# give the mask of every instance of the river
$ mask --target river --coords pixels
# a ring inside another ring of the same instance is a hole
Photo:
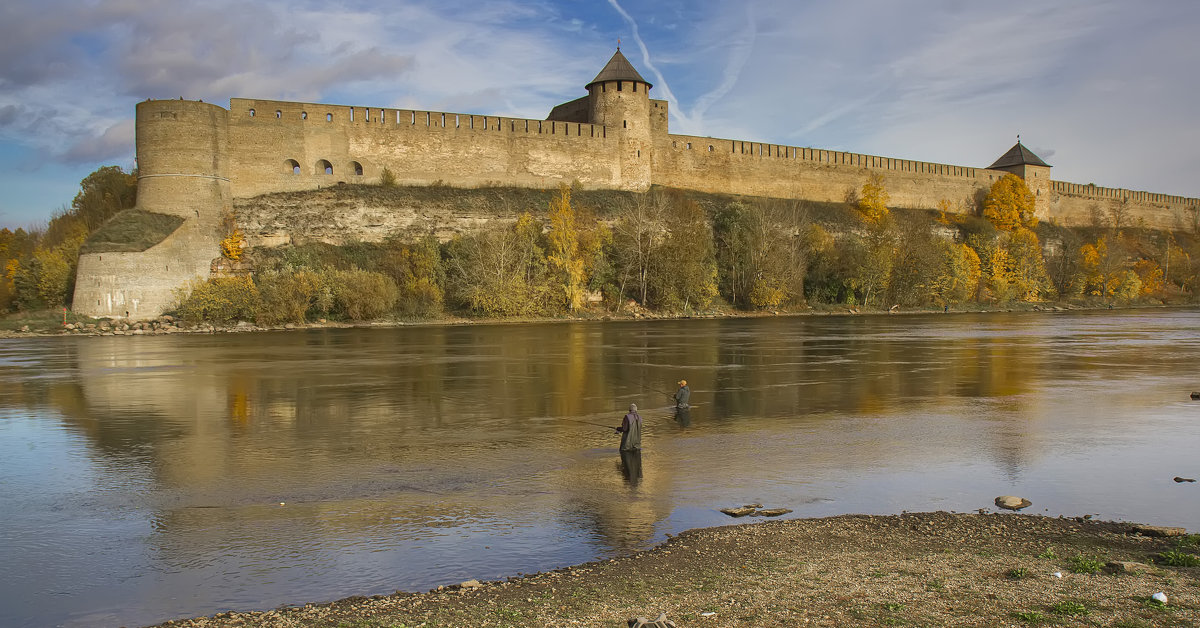
[[[789,517],[992,508],[995,496],[1012,494],[1033,500],[1027,513],[1097,517],[1200,529],[1200,484],[1174,483],[1173,476],[1200,477],[1200,402],[1188,398],[1200,385],[1200,311],[1153,310],[1054,313],[788,317],[743,319],[440,326],[139,337],[64,337],[0,341],[0,626],[131,626],[228,610],[249,610],[519,575],[629,553],[689,528],[734,523],[717,509],[752,502],[795,510]],[[613,429],[630,403],[637,403],[646,423],[640,459],[621,459]],[[690,383],[694,408],[678,417],[667,400],[681,377]]]

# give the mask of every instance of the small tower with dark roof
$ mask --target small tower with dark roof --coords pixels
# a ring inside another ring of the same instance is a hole
[[[615,140],[619,147],[620,188],[634,190],[644,190],[649,188],[651,177],[652,124],[650,119],[651,101],[648,95],[652,85],[646,81],[621,52],[619,47],[597,76],[586,85],[588,96],[556,106],[548,116],[548,120],[596,124],[605,126],[606,139]]]
[[[649,91],[652,85],[643,78],[618,48],[604,67],[591,82],[587,84],[590,115],[592,124],[600,124],[617,133],[622,153],[620,161],[622,187],[629,189],[648,189],[651,179],[651,151],[650,104]]]
[[[1014,174],[1023,179],[1035,196],[1035,214],[1044,219],[1048,215],[1050,196],[1050,166],[1022,144],[1018,136],[1018,142],[988,168],[992,170],[998,170]]]

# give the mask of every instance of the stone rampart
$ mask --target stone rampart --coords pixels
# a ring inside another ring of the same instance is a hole
[[[398,183],[409,185],[447,184],[462,187],[509,185],[544,188],[575,181],[588,188],[628,189],[615,160],[616,137],[603,125],[440,112],[233,99],[230,112],[231,178],[235,197],[249,197],[271,192],[305,190],[339,183],[377,183],[384,168],[392,171]]]
[[[1069,225],[1089,225],[1094,224],[1111,225],[1119,218],[1123,226],[1142,226],[1158,229],[1193,229],[1200,224],[1200,199],[1115,188],[1111,188],[1057,181],[1051,181],[1051,218],[1060,224]]]
[[[979,194],[1005,174],[999,171],[836,151],[696,136],[668,135],[656,143],[653,168],[655,184],[710,192],[823,201],[841,201],[858,192],[866,179],[874,173],[883,174],[892,206],[933,209],[941,199],[949,200],[954,208],[973,205]]]
[[[85,254],[80,256],[72,308],[75,312],[94,317],[127,318],[133,320],[153,318],[174,307],[178,291],[193,281],[208,280],[212,260],[218,255],[216,241],[194,220],[185,223],[160,243],[143,252],[114,252]]]

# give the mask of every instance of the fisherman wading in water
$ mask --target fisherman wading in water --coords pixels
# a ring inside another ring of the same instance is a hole
[[[676,404],[676,409],[685,409],[689,408],[690,390],[685,379],[678,382],[679,387],[673,398]]]
[[[642,419],[638,413],[636,404],[630,404],[629,411],[623,418],[621,426],[616,428],[616,432],[621,433],[622,437],[620,447],[620,451],[628,451],[635,450],[640,451],[641,447],[641,437]]]

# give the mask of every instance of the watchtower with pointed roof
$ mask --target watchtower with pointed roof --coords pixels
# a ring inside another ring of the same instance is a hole
[[[1019,137],[1017,143],[992,164],[988,169],[1009,172],[1023,179],[1035,196],[1035,214],[1043,220],[1047,217],[1050,207],[1050,174],[1051,166],[1045,162],[1021,143]]]
[[[602,125],[617,136],[620,153],[616,162],[620,170],[617,177],[623,188],[641,190],[649,188],[651,180],[652,109],[662,109],[660,118],[665,122],[665,102],[651,100],[648,94],[653,85],[645,80],[618,48],[608,62],[592,81],[585,86],[588,92],[587,96],[554,107],[547,120],[588,123]]]

